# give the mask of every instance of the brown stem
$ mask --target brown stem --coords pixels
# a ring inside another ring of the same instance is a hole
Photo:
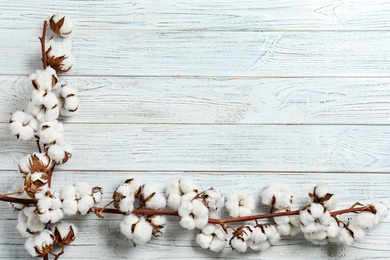
[[[38,201],[35,199],[26,199],[10,197],[5,195],[1,195],[0,197],[0,201],[2,201],[21,204],[28,206],[26,205],[32,205],[37,204]]]
[[[46,39],[47,23],[46,19],[44,22],[42,37],[39,37],[41,43],[42,59],[43,64],[43,68],[46,69],[47,66],[46,61],[47,60],[46,53],[45,45]]]
[[[43,153],[42,152],[40,144],[39,137],[36,139],[36,142],[38,150],[39,153]]]
[[[330,212],[330,215],[333,216],[333,217],[341,214],[350,213],[362,211],[368,207],[356,207],[354,208],[350,208],[342,210]]]
[[[226,223],[234,222],[255,220],[274,217],[294,215],[299,215],[300,209],[291,211],[271,213],[267,214],[256,215],[241,217],[231,218],[217,219],[209,218],[209,223],[218,224],[222,225]],[[178,216],[178,211],[168,210],[156,210],[142,209],[138,209],[131,212],[134,214],[141,215],[165,215]],[[0,201],[4,201],[27,205],[37,204],[37,199],[23,199],[5,196],[5,195],[0,196]],[[368,207],[354,207],[356,208],[351,208],[330,212],[330,215],[334,217],[341,214],[350,213],[354,213],[362,211]],[[110,208],[92,207],[91,212],[107,213],[116,214],[124,214],[119,211],[115,209]]]
[[[43,255],[43,260],[49,260],[49,257],[47,253],[44,257]]]
[[[295,210],[293,211],[282,212],[274,213],[270,213],[266,214],[256,215],[241,217],[232,218],[218,219],[209,219],[209,223],[220,224],[235,222],[244,221],[248,221],[252,220],[268,218],[281,216],[294,215],[298,215],[300,210]]]

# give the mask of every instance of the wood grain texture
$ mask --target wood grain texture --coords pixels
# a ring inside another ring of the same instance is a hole
[[[162,191],[169,180],[181,177],[193,178],[203,190],[213,186],[225,193],[235,189],[246,189],[257,197],[257,212],[266,212],[270,210],[259,205],[259,194],[264,185],[273,181],[285,181],[296,196],[296,206],[308,204],[307,190],[320,180],[328,182],[340,199],[339,208],[347,207],[356,201],[367,203],[378,200],[390,203],[390,72],[390,2],[381,0],[252,1],[200,0],[98,0],[31,1],[0,0],[0,193],[6,192],[21,176],[17,171],[17,163],[24,154],[36,151],[35,143],[17,141],[8,132],[9,113],[25,108],[29,97],[28,74],[42,67],[38,37],[41,33],[42,21],[57,11],[67,14],[76,22],[73,53],[77,61],[72,71],[61,79],[78,88],[81,102],[79,115],[65,121],[65,135],[76,151],[69,164],[58,166],[53,181],[54,189],[80,180],[104,187],[106,203],[117,185],[129,175],[152,182]],[[365,240],[350,247],[333,245],[329,247],[311,245],[300,237],[287,239],[263,253],[236,254],[227,248],[220,255],[203,250],[194,241],[195,233],[181,229],[174,218],[170,218],[167,233],[146,246],[133,247],[118,231],[119,216],[107,215],[104,221],[91,215],[72,219],[80,228],[79,236],[61,259],[216,259],[390,259],[390,218],[385,219],[378,228],[371,230]],[[29,257],[23,247],[24,240],[15,228],[17,216],[6,203],[0,203],[0,259],[25,259]]]
[[[50,14],[58,11],[71,15],[77,24],[92,30],[101,29],[125,29],[148,30],[152,29],[169,30],[308,30],[389,30],[390,22],[388,18],[390,14],[390,4],[386,1],[363,1],[323,0],[303,1],[283,0],[275,1],[269,0],[255,1],[249,0],[235,1],[213,0],[199,0],[195,1],[187,0],[135,0],[129,1],[119,0],[85,1],[64,0],[60,2],[27,0],[23,1],[2,0],[1,7],[8,11],[0,13],[0,28],[23,28],[36,29],[40,22]]]
[[[273,171],[294,172],[298,171],[309,172],[388,172],[390,168],[390,133],[387,126],[338,126],[316,125],[305,126],[297,125],[171,125],[116,124],[65,124],[65,131],[67,139],[74,147],[76,151],[73,158],[67,164],[68,169],[75,170],[141,170],[226,171]],[[12,163],[17,164],[23,155],[36,150],[34,142],[17,142],[13,136],[0,136],[3,149],[0,154],[3,159],[0,163],[0,170],[9,170]],[[6,132],[9,124],[0,124],[0,130]]]
[[[215,187],[225,194],[230,191],[238,189],[243,189],[251,192],[256,198],[256,204],[260,205],[260,194],[262,187],[273,181],[284,181],[296,197],[296,207],[306,205],[310,201],[306,193],[310,187],[320,180],[329,182],[334,193],[340,198],[339,208],[345,208],[357,200],[363,203],[369,203],[376,199],[390,204],[390,197],[388,191],[390,187],[390,176],[385,174],[371,174],[366,176],[346,174],[295,174],[287,175],[261,174],[246,174],[239,172],[229,174],[221,173],[169,172],[118,172],[102,175],[96,180],[97,172],[66,172],[56,171],[54,179],[54,189],[62,186],[59,184],[71,184],[78,181],[88,181],[91,185],[100,184],[104,189],[104,202],[109,201],[112,192],[121,181],[130,176],[146,182],[152,182],[162,193],[169,180],[186,177],[194,179],[200,190]],[[167,258],[172,259],[194,258],[199,259],[222,258],[242,258],[242,255],[233,252],[228,248],[219,254],[212,253],[202,249],[194,242],[195,231],[187,231],[180,228],[174,217],[170,217],[167,226],[167,231],[164,236],[154,239],[146,246],[133,247],[119,232],[118,227],[121,217],[116,215],[106,215],[104,220],[99,220],[94,215],[82,216],[70,219],[79,227],[79,235],[73,244],[67,248],[64,258],[69,259],[84,257],[90,259],[126,258],[157,259]],[[286,259],[297,258],[310,259],[322,257],[328,258],[326,246],[314,246],[299,237],[287,238],[263,253],[251,252],[245,254],[245,259],[255,259],[259,257],[267,259]],[[370,231],[366,239],[353,247],[333,246],[338,258],[355,259],[363,255],[370,255],[370,257],[379,258],[390,254],[389,247],[390,224],[387,218],[380,226]],[[29,257],[23,250],[16,250],[25,241],[15,229],[16,215],[8,205],[1,203],[0,208],[3,225],[0,225],[0,233],[4,235],[0,247],[0,258],[5,259],[10,256],[14,259]],[[21,179],[21,175],[16,173],[9,176],[2,174],[0,178],[0,189],[5,190],[10,187],[5,182],[12,183]],[[269,208],[262,206],[258,206],[255,212],[267,212]],[[156,176],[164,175],[163,182]],[[157,256],[156,251],[161,252]]]
[[[371,31],[363,34],[349,31],[341,32],[280,32],[180,31],[146,31],[119,30],[99,31],[79,28],[75,36],[73,53],[77,62],[70,75],[121,76],[238,76],[285,77],[339,76],[346,77],[390,76],[390,48],[388,42],[390,31],[381,32]],[[23,75],[31,73],[36,68],[41,68],[39,42],[37,36],[41,34],[41,26],[34,30],[24,30],[0,29],[0,35],[8,35],[0,44],[2,54],[0,75]]]
[[[77,87],[81,104],[77,116],[65,119],[67,123],[142,123],[207,124],[367,124],[390,124],[390,79],[384,78],[257,78],[200,78],[130,77],[62,77],[69,85]],[[11,113],[26,107],[32,89],[29,85],[28,78],[24,76],[0,76],[0,112],[0,122],[8,122]]]

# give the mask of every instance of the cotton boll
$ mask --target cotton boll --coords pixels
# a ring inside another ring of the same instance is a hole
[[[47,152],[54,162],[58,164],[62,162],[64,159],[66,155],[65,151],[64,151],[63,147],[57,144],[52,144],[54,145],[50,145],[50,146],[47,151]]]
[[[127,238],[132,239],[134,238],[133,233],[133,229],[135,225],[139,222],[139,217],[133,214],[129,214],[131,215],[126,215],[123,219],[120,224],[120,229],[122,234],[124,234]]]
[[[62,209],[65,215],[72,216],[72,215],[76,215],[78,210],[78,204],[76,200],[72,199],[64,199],[62,203]]]
[[[58,111],[60,111],[58,106],[55,106],[55,107],[48,109],[46,109],[44,117],[44,120],[41,121],[51,121],[56,120],[59,116],[60,112]]]
[[[163,209],[166,205],[166,201],[165,197],[161,194],[160,193],[156,193],[152,198],[145,203],[145,206],[150,209]]]
[[[334,218],[332,218],[329,224],[327,231],[327,236],[331,238],[334,238],[338,236],[340,231],[340,228],[337,222]]]
[[[58,122],[54,121],[50,122],[43,123],[39,131],[40,141],[45,144],[49,144],[55,142],[58,137],[58,133],[56,129]]]
[[[180,207],[181,201],[181,196],[178,194],[174,194],[172,193],[168,195],[167,202],[168,207],[174,210],[176,210]]]
[[[71,97],[67,97],[64,102],[64,109],[65,109],[70,112],[76,112],[78,109],[79,104],[79,100],[77,96],[69,96]]]
[[[78,212],[82,215],[86,215],[89,211],[94,205],[94,201],[92,196],[83,196],[78,202]]]
[[[226,246],[227,245],[227,241],[226,239],[222,240],[218,239],[213,239],[210,245],[210,250],[214,252],[219,252],[223,250]]]
[[[102,201],[103,189],[100,187],[95,187],[91,190],[93,191],[92,195],[94,199],[94,202],[97,203]]]
[[[273,207],[277,209],[287,209],[291,208],[293,201],[293,197],[288,190],[286,186],[282,183],[278,182],[274,182],[264,188],[261,194],[262,200],[262,204],[267,205]]]
[[[69,86],[65,84],[61,86],[60,93],[61,97],[65,99],[65,98],[73,96],[77,95],[76,94],[76,89],[73,87]]]
[[[194,191],[197,192],[197,188],[193,181],[189,179],[180,179],[179,184],[180,182],[180,189],[183,194],[189,193]]]
[[[147,223],[143,217],[140,217],[140,219],[138,223],[136,225],[134,229],[133,236],[134,234],[134,242],[138,244],[142,245],[150,241],[151,240],[152,232],[153,231],[151,226],[148,222]]]
[[[382,219],[387,217],[389,213],[389,209],[385,203],[381,202],[375,202],[371,204],[375,209],[376,211],[376,215],[378,215]]]
[[[182,195],[181,197],[181,201],[182,203],[192,201],[198,194],[197,192],[193,191]]]
[[[351,221],[351,224],[355,226],[358,226],[364,229],[369,229],[374,227],[376,223],[376,215],[372,213],[367,211],[363,211],[355,216]]]
[[[75,200],[76,198],[76,187],[73,185],[65,185],[67,186],[63,186],[60,190],[60,198],[64,200]]]
[[[58,34],[64,37],[71,35],[72,32],[74,28],[74,24],[73,23],[68,17],[61,14],[57,13],[50,18],[50,29],[56,34]]]
[[[334,194],[332,197],[323,203],[324,207],[328,210],[329,210],[329,211],[334,209],[339,201],[339,200]]]
[[[23,237],[28,237],[32,236],[32,234],[28,232],[27,223],[28,218],[27,217],[23,211],[20,211],[18,215],[18,223],[16,227],[19,232],[20,232]]]
[[[118,210],[121,212],[126,214],[132,212],[134,209],[134,196],[129,196],[121,200],[120,204],[119,202]]]
[[[74,185],[76,189],[76,198],[80,199],[81,198],[85,196],[93,194],[92,193],[92,189],[90,185],[88,183],[84,182],[78,182],[74,184]]]
[[[255,206],[254,198],[249,194],[245,192],[241,191],[238,192],[236,191],[226,195],[225,206],[228,211],[230,216],[233,217],[238,217],[251,215],[253,210]]]
[[[176,194],[180,196],[182,195],[180,189],[180,184],[179,180],[174,180],[170,182],[166,188],[166,196],[168,196],[172,194]]]
[[[55,236],[55,243],[61,246],[71,244],[69,243],[73,242],[76,237],[78,232],[78,228],[73,224],[62,221],[62,222],[50,227],[50,229],[53,233]]]
[[[236,237],[233,237],[230,241],[230,245],[231,247],[234,251],[242,253],[246,251],[247,247],[247,245],[246,241],[242,241],[242,240]]]
[[[206,234],[199,233],[196,237],[196,241],[198,245],[199,245],[203,248],[205,249],[209,248],[211,242],[213,238],[211,235],[204,235]]]
[[[328,184],[322,181],[315,186],[315,187],[310,190],[310,193],[315,194],[319,197],[323,197],[327,194],[331,192],[330,191]]]
[[[37,130],[36,124],[37,126],[37,121],[33,116],[28,113],[26,113],[21,111],[17,111],[12,114],[12,116],[10,120],[10,127],[11,133],[17,137],[19,139],[24,140],[28,140],[33,139]]]
[[[315,218],[320,218],[324,213],[324,208],[321,204],[313,203],[310,205],[311,215]]]
[[[292,232],[291,233],[292,229],[292,226],[289,224],[277,224],[276,229],[277,227],[277,231],[281,234],[279,235],[286,236],[290,236]]]
[[[27,239],[25,244],[25,248],[32,257],[37,257],[39,256],[36,250],[35,249],[35,244],[34,237],[31,237]]]
[[[72,54],[71,53],[67,53],[66,55],[66,59],[64,59],[60,66],[60,71],[62,72],[66,72],[70,70],[73,66],[74,62],[74,58]]]
[[[185,216],[180,219],[180,222],[179,222],[182,227],[189,230],[194,230],[195,228],[195,223],[194,218],[193,218],[188,215],[189,216]]]

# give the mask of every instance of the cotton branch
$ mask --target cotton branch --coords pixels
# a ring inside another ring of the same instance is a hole
[[[44,23],[42,37],[39,37],[41,44],[42,60],[43,64],[43,68],[46,69],[47,66],[46,61],[47,60],[46,55],[46,50],[45,46],[46,38],[47,22],[45,19]]]

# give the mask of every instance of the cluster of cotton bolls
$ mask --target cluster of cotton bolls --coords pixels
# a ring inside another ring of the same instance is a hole
[[[184,228],[191,230],[196,228],[201,229],[207,225],[209,217],[217,217],[219,213],[219,209],[223,207],[225,199],[221,193],[215,189],[211,188],[203,192],[198,193],[198,189],[192,180],[186,179],[178,179],[170,182],[166,189],[166,194],[169,207],[175,210],[177,210],[180,217],[180,225]]]
[[[48,43],[47,60],[47,67],[42,70],[37,70],[28,77],[33,89],[26,111],[17,111],[11,114],[10,125],[11,133],[21,140],[28,140],[36,138],[42,142],[47,153],[56,164],[66,163],[73,153],[73,149],[65,140],[63,133],[63,125],[58,120],[59,116],[73,116],[78,110],[79,102],[75,88],[60,82],[56,73],[67,71],[73,66],[69,63],[72,59],[66,55],[62,55],[59,57],[53,55],[59,55],[59,51],[53,51],[57,49],[53,47],[61,43],[54,43],[54,38]],[[51,28],[56,35],[64,36],[70,34],[74,26],[69,19],[63,15],[57,14],[52,17],[50,22]]]
[[[276,229],[274,225],[268,224],[259,224],[255,226],[247,225],[243,225],[238,228],[234,231],[232,236],[229,242],[229,244],[234,251],[241,252],[245,252],[249,248],[256,251],[263,251],[267,249],[272,245],[276,244],[280,239],[280,235]]]
[[[155,186],[150,183],[142,183],[133,178],[129,178],[124,183],[117,187],[117,188],[113,194],[113,201],[114,206],[117,210],[125,215],[120,224],[120,230],[130,240],[137,244],[145,244],[151,240],[152,236],[157,237],[163,234],[165,230],[166,220],[165,216],[157,215],[149,215],[146,217],[137,215],[132,213],[135,207],[135,203],[137,203],[139,209],[149,209],[156,210],[163,209],[166,205],[166,198],[157,190]]]
[[[49,186],[49,181],[53,164],[55,164],[47,153],[33,153],[22,158],[19,164],[19,170],[24,176],[24,181],[16,183],[11,191],[18,192],[18,198],[29,198],[37,200],[36,204],[31,205],[13,204],[16,210],[19,210],[17,229],[24,237],[28,238],[25,246],[32,256],[43,256],[53,249],[55,244],[62,246],[73,241],[78,229],[72,224],[60,222],[65,215],[82,214],[86,214],[95,203],[100,201],[102,193],[99,187],[92,188],[86,183],[77,183],[73,185],[64,186],[59,192],[52,192]]]

